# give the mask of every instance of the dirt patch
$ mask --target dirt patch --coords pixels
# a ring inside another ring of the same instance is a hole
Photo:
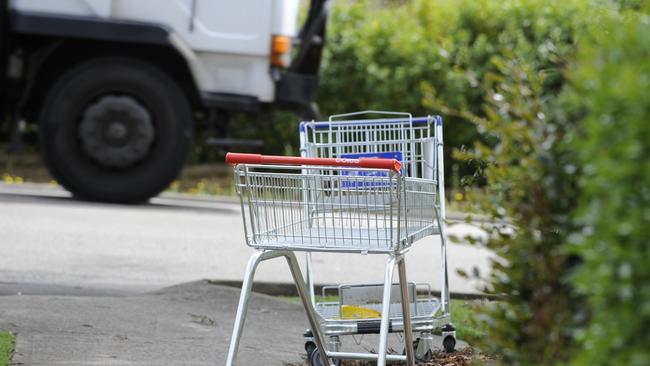
[[[468,347],[453,353],[438,352],[434,352],[432,361],[427,363],[418,363],[418,365],[427,366],[458,366],[481,365],[489,365],[494,363],[495,359],[485,354]]]
[[[496,364],[496,359],[493,357],[469,347],[452,353],[440,352],[434,352],[432,361],[424,363],[417,363],[418,366],[464,366],[487,365],[492,365]],[[376,362],[361,361],[343,361],[340,366],[372,366],[376,365]],[[285,364],[285,366],[310,366],[310,362],[305,362],[301,364]],[[404,365],[400,362],[388,362],[387,365]]]

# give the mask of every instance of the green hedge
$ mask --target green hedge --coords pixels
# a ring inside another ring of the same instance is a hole
[[[575,281],[578,288],[588,296],[591,319],[589,326],[578,334],[581,342],[576,359],[577,365],[650,365],[650,203],[650,17],[628,12],[621,16],[611,15],[598,26],[607,32],[593,30],[597,37],[592,43],[583,45],[570,75],[580,103],[589,113],[581,125],[581,138],[576,141],[577,157],[583,171],[580,181],[580,203],[576,218],[582,227],[571,236],[571,243],[584,262]]]
[[[565,143],[575,130],[561,111],[561,100],[546,90],[546,73],[540,72],[534,64],[513,54],[491,60],[497,70],[482,81],[481,87],[485,94],[485,100],[482,106],[483,117],[465,109],[459,113],[477,125],[483,133],[494,137],[492,144],[477,142],[471,150],[455,154],[460,158],[484,161],[485,165],[481,172],[486,181],[485,194],[481,202],[484,211],[490,214],[494,220],[487,246],[500,257],[492,263],[492,270],[486,291],[505,297],[505,301],[494,303],[480,319],[488,324],[488,335],[480,346],[502,357],[503,365],[552,364],[569,361],[573,353],[573,333],[585,321],[585,313],[581,311],[583,300],[575,291],[568,278],[578,260],[567,252],[564,243],[575,228],[571,215],[577,200],[575,180],[576,169],[573,149]],[[514,231],[499,223],[506,219],[514,227]]]
[[[650,93],[650,17],[628,10],[618,13],[619,5],[593,1],[593,8],[578,16],[584,20],[574,22],[572,32],[579,53],[566,52],[553,75],[568,75],[570,82],[560,77],[560,89],[548,88],[548,72],[532,59],[517,50],[491,58],[496,71],[485,74],[480,86],[484,96],[479,113],[467,107],[453,112],[475,123],[485,136],[493,136],[490,144],[478,142],[473,148],[456,154],[459,158],[480,160],[485,163],[481,172],[487,181],[484,207],[496,221],[508,217],[517,229],[514,233],[495,227],[488,244],[500,257],[493,264],[488,290],[506,296],[507,301],[496,303],[481,319],[490,325],[483,347],[501,355],[503,364],[650,365],[650,270],[648,266],[650,229]]]
[[[574,131],[572,117],[561,112],[563,101],[557,98],[566,83],[563,70],[572,58],[576,48],[576,37],[590,19],[590,4],[580,1],[507,0],[498,2],[485,0],[431,1],[418,0],[401,5],[379,6],[374,2],[345,3],[335,10],[319,98],[324,112],[335,112],[362,109],[385,109],[408,110],[417,113],[441,112],[446,118],[445,133],[446,145],[457,148],[454,161],[447,161],[449,167],[463,161],[480,163],[464,165],[464,172],[473,174],[476,167],[480,168],[476,175],[485,181],[487,194],[483,209],[497,219],[509,218],[517,229],[516,235],[494,228],[489,245],[501,258],[494,262],[488,291],[507,296],[508,301],[494,303],[492,309],[480,319],[488,324],[488,336],[480,347],[500,355],[504,364],[550,364],[570,361],[573,354],[574,333],[586,320],[582,299],[567,278],[579,260],[566,251],[565,240],[575,229],[571,215],[577,200],[576,176],[578,172],[572,147],[564,142]]]
[[[369,109],[409,110],[418,113],[442,112],[447,121],[445,129],[447,146],[458,147],[451,165],[466,161],[479,163],[464,169],[485,181],[487,195],[482,207],[498,221],[507,217],[517,229],[514,233],[496,226],[487,245],[497,253],[487,290],[506,296],[507,301],[498,302],[480,319],[488,324],[488,335],[481,347],[501,355],[503,364],[650,365],[650,271],[649,267],[650,171],[650,19],[639,14],[650,9],[647,1],[600,1],[482,0],[434,1],[416,0],[404,3],[342,2],[334,8],[319,98],[324,113]]]
[[[456,112],[464,110],[483,116],[482,106],[485,93],[481,86],[485,78],[498,71],[496,65],[490,60],[515,53],[539,70],[545,70],[544,92],[554,92],[561,87],[564,78],[557,71],[573,48],[573,25],[588,6],[580,1],[549,2],[540,0],[512,0],[500,1],[478,0],[415,0],[396,5],[374,1],[339,2],[334,8],[330,24],[318,98],[322,111],[327,114],[367,109],[410,111],[417,114],[443,113],[446,119],[445,136],[447,146],[462,147],[471,145],[476,139],[486,139],[475,126]],[[461,162],[447,158],[448,175]],[[474,167],[462,163],[461,174],[471,173]]]

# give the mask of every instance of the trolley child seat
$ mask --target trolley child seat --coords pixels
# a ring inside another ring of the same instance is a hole
[[[301,122],[300,127],[301,157],[266,156],[254,154],[227,154],[226,161],[234,166],[235,186],[240,199],[246,242],[258,251],[250,258],[244,279],[226,366],[231,366],[235,359],[244,322],[255,270],[261,261],[281,256],[286,258],[309,321],[310,329],[305,335],[308,356],[314,366],[338,364],[341,359],[376,360],[379,366],[384,366],[387,360],[404,361],[409,365],[431,354],[431,334],[435,328],[442,327],[444,348],[451,352],[455,345],[455,330],[450,321],[444,217],[444,181],[442,155],[442,119],[437,116],[414,118],[408,113],[366,111],[332,116],[325,122]],[[366,254],[384,254],[388,256],[383,284],[341,285],[337,287],[339,302],[316,303],[314,293],[314,277],[311,261],[312,252],[330,252]],[[441,299],[417,296],[416,284],[407,282],[405,254],[413,243],[429,235],[439,235],[441,239]],[[379,333],[378,354],[339,352],[339,335]],[[405,355],[387,355],[387,333],[403,331],[406,345],[413,344],[413,331],[420,331],[420,337],[415,347],[406,346]],[[295,255],[295,251],[307,252],[307,284],[304,279]],[[349,119],[364,114],[391,114],[394,118],[354,120]],[[393,284],[394,266],[398,267],[399,283]],[[398,289],[399,296],[390,295]]]

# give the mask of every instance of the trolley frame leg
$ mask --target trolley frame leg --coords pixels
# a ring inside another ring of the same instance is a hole
[[[406,277],[406,271],[403,255],[391,255],[387,261],[384,282],[381,322],[380,324],[379,347],[377,361],[377,366],[385,366],[387,359],[387,339],[389,331],[390,322],[389,317],[392,283],[395,266],[398,265],[399,269],[399,283],[401,296],[405,341],[407,353],[406,360],[408,366],[414,366],[414,356],[412,346],[413,342],[408,293],[408,283]]]
[[[226,366],[232,366],[235,360],[244,325],[255,272],[260,262],[279,257],[285,257],[291,272],[299,295],[305,308],[307,315],[314,337],[314,341],[321,354],[321,359],[325,361],[328,365],[331,365],[327,356],[324,339],[321,332],[316,312],[309,297],[305,282],[297,260],[295,255],[292,251],[268,250],[254,253],[250,258],[247,265],[242,287],[227,358]]]
[[[316,306],[314,281],[313,274],[313,267],[312,253],[307,251],[306,256],[306,278],[308,293],[311,300],[313,306]]]
[[[312,330],[313,337],[324,364],[332,365],[329,358],[325,347],[325,343],[318,320],[318,316],[312,303],[312,301],[308,294],[308,291],[297,259],[294,252],[288,251],[283,251],[285,257],[290,268],[300,298],[306,311],[309,323]]]
[[[415,366],[415,358],[413,346],[413,340],[412,327],[410,315],[410,305],[408,291],[408,282],[407,280],[405,259],[402,255],[398,263],[398,271],[401,295],[402,308],[405,345],[408,366]]]
[[[252,287],[254,274],[257,266],[262,259],[264,252],[255,252],[250,258],[247,265],[243,281],[236,315],[226,364],[228,366],[232,366],[237,352],[247,312],[248,304]]]
[[[435,116],[435,146],[437,153],[436,165],[438,182],[438,198],[439,210],[434,206],[436,219],[439,227],[441,242],[441,303],[443,314],[451,318],[449,286],[447,263],[446,226],[445,228],[446,212],[445,204],[444,163],[443,122],[441,116]]]
[[[441,272],[440,276],[441,284],[441,304],[443,315],[450,316],[451,312],[450,305],[449,282],[448,278],[447,257],[446,228],[444,220],[441,216],[441,211],[434,207],[437,223],[439,227],[441,243]]]
[[[397,259],[395,256],[390,256],[387,262],[386,267],[384,282],[381,319],[379,341],[380,339],[378,354],[377,366],[385,366],[386,362],[387,348],[387,337],[389,329],[389,315],[392,281],[394,269]]]

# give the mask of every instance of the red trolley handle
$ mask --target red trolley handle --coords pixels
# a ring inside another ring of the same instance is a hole
[[[357,167],[375,169],[385,169],[399,172],[401,168],[401,164],[397,159],[374,158],[362,158],[358,159],[342,158],[308,158],[288,156],[276,156],[256,154],[240,153],[227,153],[226,158],[227,163],[232,165],[239,164],[268,164],[291,165],[307,165],[330,166]]]

